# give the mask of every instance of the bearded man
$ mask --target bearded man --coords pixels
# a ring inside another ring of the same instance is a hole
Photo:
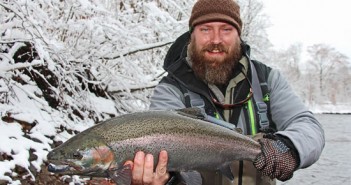
[[[168,51],[165,61],[164,68],[168,73],[155,88],[151,101],[150,110],[168,110],[195,107],[202,109],[208,115],[229,122],[242,130],[243,134],[256,136],[261,146],[262,152],[253,163],[248,161],[234,161],[231,165],[234,180],[230,180],[214,170],[210,172],[200,172],[203,184],[267,185],[276,183],[275,179],[285,181],[291,178],[295,170],[308,167],[318,160],[325,143],[324,132],[320,124],[293,91],[280,72],[262,63],[250,58],[250,46],[241,40],[242,23],[238,4],[232,0],[198,0],[193,8],[189,23],[189,31],[180,36]],[[132,166],[132,184],[175,184],[177,175],[167,172],[167,162],[168,158],[167,151],[161,151],[158,157],[158,163],[154,167],[154,156],[138,151],[133,161],[126,162]]]

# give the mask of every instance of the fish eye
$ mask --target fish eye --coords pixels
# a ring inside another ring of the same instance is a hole
[[[78,152],[73,153],[73,158],[78,159],[82,159],[83,157],[84,156],[79,153],[81,152],[76,151]]]

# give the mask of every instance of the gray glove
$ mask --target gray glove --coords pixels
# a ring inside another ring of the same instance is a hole
[[[266,134],[258,141],[261,145],[261,149],[262,151],[254,162],[254,165],[262,175],[268,176],[272,179],[277,178],[278,180],[285,181],[290,179],[293,175],[293,173],[297,168],[299,164],[299,157],[295,148],[289,139],[285,137],[271,134]]]

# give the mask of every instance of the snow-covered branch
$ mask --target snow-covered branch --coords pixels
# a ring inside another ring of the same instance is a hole
[[[175,41],[173,40],[169,41],[165,41],[156,43],[140,45],[140,46],[129,48],[129,50],[125,52],[120,54],[120,55],[108,57],[104,57],[101,59],[107,60],[111,60],[120,58],[121,56],[125,56],[134,54],[138,52],[150,50],[157,48],[163,47],[173,43]]]
[[[127,90],[131,92],[138,91],[140,91],[146,89],[154,88],[159,82],[160,81],[153,81],[146,84],[134,85],[130,85],[129,84],[128,89],[120,88],[116,87],[112,87],[108,89],[109,92],[114,93],[119,93]]]
[[[26,62],[27,63],[18,63],[10,65],[4,66],[1,68],[0,69],[0,73],[3,72],[9,71],[18,70],[30,67],[35,67],[43,65],[43,62],[39,60],[35,60],[30,63]]]

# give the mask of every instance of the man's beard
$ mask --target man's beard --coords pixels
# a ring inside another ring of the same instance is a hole
[[[189,52],[190,58],[192,62],[192,68],[196,76],[201,79],[210,84],[221,85],[227,84],[231,78],[235,67],[239,62],[242,56],[240,41],[239,39],[235,45],[231,52],[229,52],[229,49],[221,44],[211,44],[203,48],[197,48],[193,41],[189,46]],[[206,51],[212,51],[213,49],[217,49],[221,52],[224,52],[228,55],[221,61],[215,58],[213,59],[208,59],[204,56]]]

